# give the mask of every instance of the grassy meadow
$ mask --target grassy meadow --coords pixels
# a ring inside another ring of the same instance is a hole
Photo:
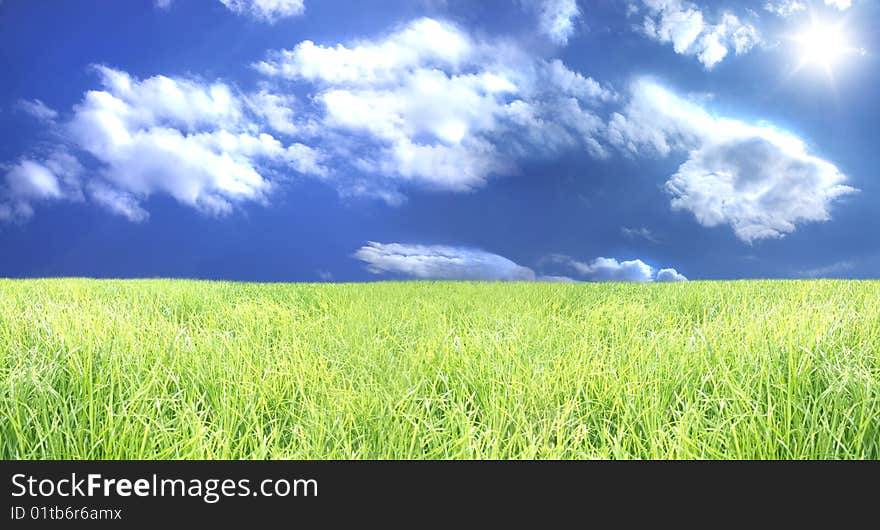
[[[0,280],[0,457],[8,459],[320,459],[697,458],[720,459],[880,459],[880,282],[820,281],[693,282],[674,284],[577,284],[416,282],[353,284],[251,284],[201,281],[60,279],[56,280]]]

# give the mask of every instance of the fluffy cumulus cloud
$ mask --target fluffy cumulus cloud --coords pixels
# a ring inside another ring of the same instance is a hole
[[[388,179],[392,194],[399,185],[419,185],[442,190],[466,191],[483,185],[491,175],[515,171],[515,161],[529,154],[548,155],[563,147],[584,147],[601,156],[604,152],[598,139],[603,123],[592,108],[615,97],[612,92],[590,78],[570,70],[560,61],[539,59],[507,41],[489,42],[477,39],[454,24],[430,19],[418,19],[379,39],[331,45],[303,41],[291,49],[272,52],[254,67],[272,79],[306,82],[313,86],[321,112],[317,119],[324,130],[340,134],[336,146],[339,161],[349,161],[356,172]]]
[[[355,252],[354,257],[366,263],[367,270],[375,274],[390,273],[420,279],[502,281],[534,281],[536,277],[533,270],[519,265],[504,257],[477,249],[435,245],[419,245],[369,242]]]
[[[537,14],[539,31],[553,42],[564,46],[576,31],[576,25],[582,14],[576,0],[524,0],[524,5]]]
[[[48,124],[57,146],[23,156],[0,167],[0,218],[27,218],[38,203],[65,200],[89,200],[135,222],[148,218],[146,199],[161,194],[208,214],[225,214],[245,203],[268,203],[273,192],[291,178],[310,176],[335,185],[343,196],[369,196],[399,205],[408,186],[462,192],[483,186],[491,176],[515,173],[521,160],[553,156],[564,149],[585,150],[600,158],[615,148],[626,153],[666,156],[678,151],[688,157],[666,184],[674,208],[689,211],[704,226],[728,224],[743,241],[783,236],[804,222],[828,220],[833,200],[853,191],[834,165],[809,153],[801,139],[771,126],[715,117],[697,105],[647,80],[635,83],[626,106],[606,119],[598,114],[622,99],[614,91],[556,61],[538,57],[506,39],[480,39],[452,23],[423,18],[407,23],[378,38],[328,45],[304,41],[289,49],[270,52],[253,67],[264,76],[255,91],[245,92],[223,81],[158,75],[141,79],[110,67],[95,67],[101,83],[59,120],[58,113],[37,100],[19,103],[21,108]],[[698,9],[674,0],[646,0],[655,33],[682,45],[685,52],[709,31]],[[736,43],[736,30],[723,30],[723,46]],[[310,93],[306,102],[292,95],[293,87]],[[626,235],[651,240],[649,231]],[[674,21],[695,20],[693,31],[682,21],[677,27]]]
[[[663,43],[670,43],[677,54],[695,56],[707,69],[711,69],[724,59],[732,49],[736,55],[744,54],[762,41],[757,29],[751,24],[743,21],[732,12],[724,12],[715,20],[710,20],[709,16],[695,4],[684,0],[642,0],[644,19],[641,29],[647,36]]]
[[[592,282],[664,282],[687,281],[686,277],[670,267],[657,270],[639,259],[622,261],[612,258],[600,257],[588,262],[579,261],[564,255],[554,255],[545,259],[545,263],[554,263],[568,268],[576,272],[578,276]]]
[[[687,278],[683,275],[679,273],[673,268],[665,268],[659,270],[656,275],[655,280],[658,282],[674,282],[687,281]]]
[[[148,215],[140,202],[155,194],[163,194],[210,214],[225,214],[238,204],[250,201],[262,202],[282,176],[298,173],[320,175],[324,172],[317,150],[296,142],[284,142],[272,135],[273,120],[262,126],[261,112],[277,113],[278,101],[267,101],[258,94],[253,97],[237,93],[235,89],[221,82],[206,83],[199,80],[156,76],[141,80],[122,71],[100,66],[95,68],[101,79],[102,89],[88,91],[74,108],[70,120],[57,126],[56,134],[65,141],[47,159],[23,159],[6,173],[6,203],[20,206],[6,209],[8,216],[28,214],[31,210],[22,206],[36,201],[86,196],[116,213],[135,221],[144,220]],[[96,164],[83,182],[81,165],[70,152],[87,154]],[[284,129],[280,115],[274,127]]]
[[[691,212],[699,223],[705,226],[729,225],[740,239],[747,242],[768,238],[778,238],[794,231],[800,223],[830,220],[831,205],[840,197],[857,191],[845,184],[846,177],[834,164],[810,153],[805,143],[796,136],[765,123],[751,124],[739,120],[714,116],[696,103],[675,94],[652,81],[640,80],[633,84],[631,99],[622,113],[614,113],[609,124],[609,140],[624,150],[635,153],[665,156],[673,152],[687,153],[687,159],[666,183],[666,189],[672,198],[672,208]]]
[[[305,40],[291,49],[271,52],[254,68],[264,75],[255,91],[245,92],[221,80],[156,75],[140,79],[114,68],[96,66],[100,87],[86,92],[64,122],[58,122],[58,114],[38,101],[22,102],[20,107],[53,125],[53,140],[61,139],[57,147],[88,163],[87,179],[77,187],[87,198],[134,222],[148,218],[144,200],[160,193],[209,214],[224,214],[246,202],[265,203],[274,189],[291,176],[312,175],[336,186],[342,196],[374,197],[396,205],[406,200],[401,190],[412,187],[464,192],[482,186],[493,175],[516,173],[518,162],[529,157],[549,157],[563,149],[586,149],[599,157],[607,154],[601,139],[606,125],[596,110],[618,96],[592,79],[567,68],[561,61],[541,59],[506,40],[479,40],[456,25],[431,19],[417,19],[379,38],[325,46]],[[4,217],[13,218],[13,201],[9,190],[4,201]],[[294,84],[311,95],[302,105],[292,93]],[[46,166],[47,160],[30,155],[25,158]],[[13,178],[21,181],[20,167]]]

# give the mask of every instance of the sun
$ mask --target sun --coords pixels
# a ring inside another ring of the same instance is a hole
[[[855,58],[866,55],[866,51],[855,44],[859,39],[858,35],[849,30],[846,18],[834,20],[830,20],[812,13],[808,23],[798,32],[787,36],[796,57],[795,63],[789,75],[793,75],[803,70],[821,71],[833,86],[836,82],[837,73],[850,67],[849,63]]]
[[[793,38],[799,48],[801,67],[811,65],[821,67],[829,71],[850,52],[851,48],[844,28],[840,25],[835,26],[814,21],[809,27]]]

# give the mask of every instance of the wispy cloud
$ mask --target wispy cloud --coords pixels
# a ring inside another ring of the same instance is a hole
[[[250,16],[259,21],[270,23],[274,23],[283,18],[298,16],[302,15],[305,11],[304,0],[220,0],[228,9],[238,14]]]
[[[39,99],[35,99],[31,100],[19,100],[18,104],[18,108],[29,114],[40,121],[51,122],[55,120],[58,116],[58,112],[48,106]]]
[[[641,239],[656,244],[661,242],[661,239],[650,230],[644,227],[633,228],[627,227],[622,227],[621,232],[626,238],[632,240]]]
[[[505,257],[479,249],[455,246],[369,242],[354,253],[353,257],[365,263],[369,272],[379,275],[389,274],[419,279],[452,280],[575,282],[573,276],[553,274],[537,274],[534,269],[519,264]],[[556,254],[544,258],[541,262],[542,266],[552,265],[561,266],[573,272],[583,280],[595,282],[646,282],[687,281],[685,276],[670,268],[657,270],[640,260],[619,261],[612,258],[597,258],[589,262],[580,262],[568,256]]]
[[[40,160],[24,157],[15,163],[5,167],[0,166],[6,173],[0,181],[0,221],[23,221],[34,215],[34,205],[42,203],[61,201],[80,201],[83,197],[81,183],[82,167],[76,158],[70,155],[65,149],[58,147]]]
[[[782,17],[787,17],[799,12],[806,11],[807,7],[804,1],[798,0],[770,0],[765,3],[763,7],[764,10]]]
[[[836,277],[852,271],[856,268],[857,264],[853,261],[841,261],[832,264],[805,270],[799,271],[798,275],[809,278],[813,278]]]
[[[258,21],[273,24],[279,20],[286,18],[304,15],[305,9],[304,0],[217,0],[233,13],[250,17]],[[164,10],[168,10],[175,0],[154,0],[155,7]]]
[[[465,280],[534,281],[537,277],[532,269],[520,265],[502,256],[473,248],[431,245],[369,242],[354,253],[355,258],[367,264],[367,270],[374,274],[396,274],[419,279]]]
[[[824,3],[829,6],[832,6],[836,8],[841,11],[849,9],[852,5],[852,0],[824,0]]]

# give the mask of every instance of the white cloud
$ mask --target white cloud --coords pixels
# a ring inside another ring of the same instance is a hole
[[[660,242],[660,238],[655,235],[652,231],[644,227],[635,228],[625,227],[621,227],[621,233],[629,239],[642,239],[655,244]]]
[[[764,10],[782,17],[788,17],[798,12],[805,11],[807,8],[806,4],[800,0],[771,0],[766,2],[763,6]]]
[[[443,71],[459,69],[473,55],[476,44],[468,35],[453,25],[431,19],[423,18],[411,22],[383,39],[375,41],[362,40],[350,45],[322,46],[308,40],[301,42],[292,49],[272,52],[267,60],[257,64],[257,68],[264,73],[291,79],[303,79],[328,85],[345,84],[367,86],[396,83],[400,75],[421,68],[436,68]]]
[[[375,197],[394,205],[404,202],[404,187],[465,192],[483,186],[491,176],[515,174],[522,159],[549,157],[564,149],[585,149],[597,157],[608,156],[603,140],[605,126],[596,109],[618,99],[615,93],[592,79],[569,69],[559,60],[544,60],[508,41],[478,39],[454,24],[425,18],[409,22],[381,38],[324,46],[305,40],[290,50],[271,52],[255,68],[267,77],[247,94],[222,81],[158,75],[138,80],[124,71],[98,66],[102,86],[86,93],[67,121],[52,124],[53,138],[90,165],[89,178],[81,185],[88,198],[134,221],[149,217],[142,201],[159,193],[210,214],[225,214],[244,202],[265,203],[278,184],[294,173],[317,176],[336,186],[341,196]],[[310,94],[302,104],[289,92],[293,80]],[[23,107],[48,118],[55,112],[33,101]]]
[[[19,164],[13,167],[6,175],[6,184],[11,195],[27,199],[40,199],[57,198],[61,196],[60,186],[56,177],[47,167],[31,160],[22,160]]]
[[[251,17],[258,21],[273,24],[279,20],[285,18],[299,16],[305,12],[304,0],[217,0],[233,13]],[[167,11],[175,0],[154,0],[154,7]]]
[[[20,100],[18,103],[18,107],[40,121],[51,122],[55,120],[58,116],[57,112],[38,99],[33,100]]]
[[[273,23],[280,19],[290,17],[302,15],[305,11],[304,0],[220,0],[228,9],[239,15],[247,15],[263,22]]]
[[[707,16],[697,5],[685,0],[641,0],[647,12],[641,30],[649,37],[664,43],[671,43],[675,52],[683,55],[696,56],[706,69],[711,69],[725,58],[732,48],[737,56],[746,53],[762,41],[756,28],[751,24],[741,21],[734,13],[724,12],[719,22],[707,22]]]
[[[536,277],[534,272],[529,268],[521,266],[504,257],[477,249],[449,246],[369,242],[355,252],[354,257],[366,263],[368,271],[374,274],[392,273],[419,279],[500,281],[533,281]]]
[[[419,185],[444,190],[463,191],[482,186],[491,175],[515,171],[515,162],[527,154],[544,155],[561,148],[580,145],[601,156],[602,150],[597,138],[603,124],[590,107],[613,99],[615,94],[592,79],[567,69],[560,61],[547,61],[534,57],[507,41],[488,42],[476,39],[454,24],[425,18],[410,22],[383,38],[325,47],[305,40],[292,49],[273,52],[255,68],[269,77],[310,82],[316,88],[315,98],[324,113],[319,119],[325,130],[340,134],[344,140],[336,143],[340,160],[353,160],[356,169],[399,184]],[[346,149],[345,139],[358,139],[357,149]]]
[[[852,6],[852,0],[825,0],[825,5],[836,7],[837,9],[842,11],[848,9]]]
[[[615,112],[609,124],[609,138],[611,142],[632,153],[668,155],[673,151],[687,152],[688,159],[666,183],[666,188],[672,197],[672,208],[690,211],[703,226],[730,225],[739,239],[748,242],[768,238],[777,238],[793,232],[800,223],[829,220],[831,205],[836,199],[857,190],[843,184],[847,178],[830,162],[810,154],[805,143],[794,135],[765,123],[754,125],[738,120],[713,116],[696,103],[682,98],[651,81],[641,80],[633,84],[631,100],[622,114]]]
[[[119,71],[99,66],[105,90],[87,92],[82,103],[75,107],[75,115],[68,128],[75,143],[103,164],[104,185],[125,193],[126,202],[164,192],[182,203],[212,214],[228,213],[234,204],[246,201],[263,201],[272,187],[272,181],[261,173],[262,166],[279,165],[302,172],[316,171],[315,153],[300,144],[285,145],[269,134],[252,130],[254,125],[247,121],[243,103],[230,87],[222,83],[202,84],[197,81],[156,76],[141,81]],[[128,205],[115,211],[131,210]],[[111,195],[104,193],[102,203]]]
[[[524,0],[524,6],[536,12],[538,17],[539,31],[553,42],[559,45],[566,45],[575,32],[577,21],[582,14],[576,0]]]
[[[551,283],[576,283],[577,281],[572,278],[567,276],[553,275],[543,275],[537,277],[536,281],[540,282]]]
[[[662,269],[658,272],[652,267],[639,259],[622,261],[612,258],[599,257],[589,262],[583,262],[564,255],[551,255],[543,261],[554,263],[570,268],[589,281],[598,282],[654,282],[687,281],[686,277],[678,273],[675,269],[667,268]]]
[[[843,276],[852,271],[856,268],[857,263],[853,261],[840,261],[831,264],[801,271],[798,272],[799,275],[810,278],[830,278]]]
[[[679,273],[673,268],[666,268],[658,271],[655,280],[658,282],[674,282],[687,281],[687,278],[683,275]]]
[[[157,76],[139,80],[122,71],[99,66],[102,89],[88,91],[81,102],[74,107],[71,120],[58,126],[55,135],[62,138],[59,147],[79,175],[79,162],[67,153],[68,149],[88,153],[97,165],[82,186],[92,200],[131,220],[138,221],[148,218],[141,201],[155,194],[164,194],[209,214],[224,214],[243,202],[264,202],[278,181],[296,173],[323,176],[326,172],[315,149],[297,142],[285,143],[263,130],[261,123],[266,120],[268,129],[288,131],[290,114],[282,111],[281,103],[290,104],[287,99],[275,99],[265,92],[244,96],[222,82],[206,83],[198,80]],[[45,162],[25,160],[7,173],[7,202],[68,197],[69,193],[54,186],[51,176],[70,175],[74,170],[63,170],[57,154]]]
[[[83,170],[78,161],[63,149],[57,149],[43,159],[23,158],[13,165],[5,167],[5,173],[0,183],[0,220],[22,220],[33,216],[33,205],[41,202],[63,200],[81,200],[80,177]]]
[[[574,261],[571,264],[580,274],[589,278],[593,281],[604,282],[616,281],[631,282],[648,282],[653,280],[653,269],[639,259],[619,262],[615,259],[600,257],[589,263],[585,263]]]
[[[270,129],[285,135],[294,135],[300,132],[300,125],[296,123],[294,108],[296,102],[294,96],[273,93],[264,89],[246,98],[247,106],[258,116],[263,119]]]
[[[111,212],[124,217],[133,222],[139,222],[144,221],[149,218],[149,214],[140,204],[139,200],[132,194],[110,186],[99,181],[89,183],[90,197],[97,203],[105,207]]]
[[[855,190],[843,185],[845,177],[833,164],[808,154],[803,144],[791,137],[781,137],[766,131],[754,131],[754,134],[730,139],[718,144],[708,145],[691,152],[689,159],[667,183],[667,189],[673,196],[673,208],[690,210],[699,222],[707,227],[728,223],[740,239],[749,242],[759,239],[780,237],[795,230],[798,223],[813,221],[826,221],[830,219],[830,205],[837,198]]]

